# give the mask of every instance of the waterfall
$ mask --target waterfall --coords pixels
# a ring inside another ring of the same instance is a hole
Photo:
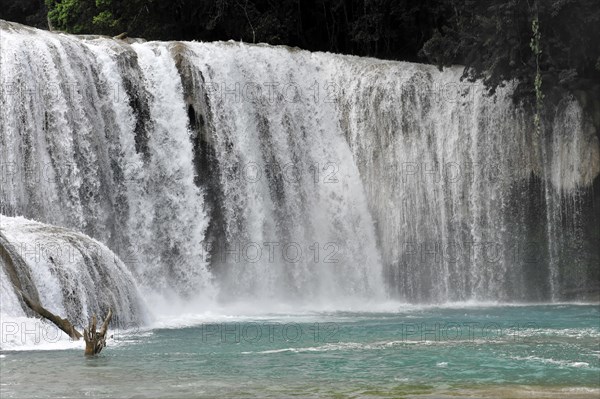
[[[74,325],[81,326],[87,325],[93,314],[103,317],[111,306],[116,315],[113,325],[121,328],[126,327],[138,326],[144,321],[146,312],[139,297],[136,284],[131,273],[113,252],[99,242],[77,232],[28,220],[21,217],[14,218],[2,216],[0,231],[0,253],[3,264],[0,274],[2,309],[1,316],[10,319],[26,316],[33,313],[22,306],[17,289],[53,313],[70,320]]]
[[[201,44],[189,43],[171,49],[179,55],[181,75],[194,77],[189,89],[191,113],[202,116],[210,133],[211,164],[217,169],[216,189],[221,199],[211,207],[221,207],[223,230],[213,237],[212,265],[221,283],[223,295],[256,297],[260,299],[283,298],[315,302],[354,298],[383,298],[385,291],[381,264],[376,246],[375,232],[359,172],[338,120],[334,116],[337,111],[334,103],[318,97],[317,88],[325,86],[328,75],[317,72],[327,68],[328,59],[311,60],[309,53],[296,53],[264,46],[253,47],[232,43]],[[207,103],[204,107],[196,103],[199,97]]]
[[[559,261],[559,251],[582,252],[566,244],[568,240],[593,243],[595,238],[581,236],[575,231],[593,212],[576,199],[586,195],[599,170],[598,138],[576,101],[568,98],[561,101],[550,125],[539,140],[534,139],[531,115],[512,101],[510,83],[491,97],[480,82],[460,82],[461,68],[450,68],[441,73],[429,66],[347,58],[339,68],[337,85],[342,88],[339,102],[348,140],[360,169],[378,229],[386,272],[399,296],[407,300],[441,301],[484,300],[540,300],[565,298],[560,292],[567,286],[583,286],[588,275],[584,268],[594,269],[592,260],[575,262],[566,255]]]
[[[81,231],[108,245],[134,270],[142,283],[152,284],[156,290],[170,290],[175,284],[183,293],[210,285],[201,246],[206,228],[202,189],[194,184],[194,168],[180,81],[167,49],[154,51],[146,46],[122,47],[109,40],[83,41],[74,37],[30,30],[26,32],[2,31],[2,80],[6,83],[2,96],[2,155],[5,180],[2,195],[3,214],[16,214]]]
[[[576,100],[565,99],[539,139],[533,138],[531,114],[511,102],[511,84],[489,97],[478,83],[461,82],[459,67],[440,72],[432,66],[304,51],[289,48],[228,42],[203,43],[120,41],[94,36],[81,37],[46,32],[0,21],[1,67],[0,153],[2,160],[1,215],[24,217],[79,231],[105,244],[122,259],[143,291],[179,296],[201,302],[301,303],[343,305],[393,299],[414,302],[477,300],[561,300],[565,288],[583,288],[593,267],[583,261],[571,272],[559,250],[565,242],[586,239],[581,233],[590,209],[582,199],[600,170],[598,141]]]

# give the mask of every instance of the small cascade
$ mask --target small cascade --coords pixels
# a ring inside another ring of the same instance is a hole
[[[2,287],[2,316],[10,318],[18,317],[35,316],[20,299],[19,290],[54,314],[67,319],[77,326],[86,326],[93,314],[103,317],[111,306],[115,314],[113,325],[120,328],[129,328],[138,326],[146,321],[146,313],[132,274],[116,255],[103,244],[80,233],[68,229],[36,222],[19,217],[14,218],[2,216],[0,227],[0,246],[2,266],[0,273],[0,283]]]

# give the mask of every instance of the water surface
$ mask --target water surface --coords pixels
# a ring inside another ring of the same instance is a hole
[[[334,398],[383,397],[597,397],[600,393],[600,318],[598,305],[539,305],[535,306],[450,307],[433,308],[413,307],[388,313],[359,313],[343,312],[264,315],[251,318],[221,318],[190,326],[122,331],[114,331],[108,347],[96,358],[84,358],[82,349],[46,350],[2,351],[1,362],[1,398],[103,398],[290,397],[330,397]]]

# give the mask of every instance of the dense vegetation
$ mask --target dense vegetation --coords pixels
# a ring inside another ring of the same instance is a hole
[[[597,0],[4,0],[0,18],[75,33],[94,33],[114,35],[127,32],[130,36],[164,40],[237,40],[283,44],[309,49],[433,63],[442,66],[458,63],[465,64],[465,78],[483,78],[491,91],[506,81],[517,78],[521,83],[517,92],[518,98],[534,98],[536,73],[539,80],[537,87],[547,98],[581,90],[598,94],[600,90],[600,5]],[[537,42],[532,46],[534,20],[538,25]]]

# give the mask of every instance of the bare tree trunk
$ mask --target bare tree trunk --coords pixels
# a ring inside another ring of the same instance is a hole
[[[86,345],[85,351],[85,355],[89,356],[99,354],[106,345],[106,335],[108,328],[110,322],[112,318],[112,309],[109,308],[109,310],[100,330],[101,331],[96,331],[96,315],[94,314],[88,328],[84,329],[84,333],[83,335]]]
[[[67,334],[72,339],[76,341],[83,337],[86,343],[85,354],[89,356],[99,354],[106,345],[106,336],[109,325],[112,319],[112,310],[110,307],[106,317],[101,327],[100,331],[96,331],[97,318],[94,313],[87,329],[85,327],[83,335],[77,331],[71,323],[66,319],[61,318],[46,309],[38,303],[30,299],[21,291],[19,291],[23,300],[28,307],[42,317],[50,321]]]
[[[32,310],[41,316],[47,319],[53,323],[70,337],[74,340],[79,340],[82,336],[67,319],[60,318],[60,317],[52,313],[46,309],[38,303],[33,301],[26,296],[23,292],[20,292],[23,299],[26,305]]]

